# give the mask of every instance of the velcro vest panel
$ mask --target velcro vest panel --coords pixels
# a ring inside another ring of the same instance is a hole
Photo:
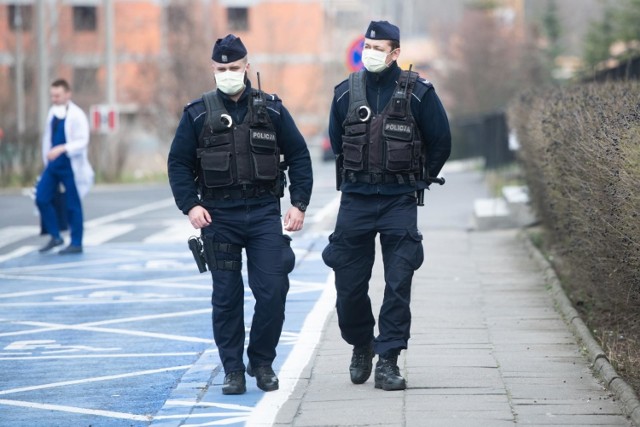
[[[203,198],[207,198],[207,189],[223,188],[251,184],[275,189],[276,181],[279,177],[279,160],[280,156],[276,133],[266,109],[263,93],[253,89],[248,106],[248,114],[242,124],[235,124],[218,95],[213,91],[203,94],[206,111],[206,116],[202,131],[199,137],[199,146],[197,151],[200,167],[199,175],[201,183]]]
[[[411,112],[410,103],[416,84],[418,74],[414,72],[402,71],[397,85],[391,99],[380,114],[374,116],[366,99],[366,73],[362,70],[349,76],[349,104],[347,116],[343,124],[344,132],[342,139],[343,156],[343,166],[349,180],[349,175],[380,174],[387,178],[377,182],[391,182],[404,183],[407,179],[413,182],[424,164],[424,146],[419,130]]]

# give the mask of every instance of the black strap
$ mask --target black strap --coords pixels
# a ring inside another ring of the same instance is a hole
[[[355,123],[360,121],[358,112],[361,107],[369,107],[366,98],[366,72],[363,70],[349,74],[349,110],[345,122],[348,123]]]
[[[353,172],[347,172],[346,179],[353,183],[384,184],[404,184],[408,183],[415,186],[416,178],[415,174],[403,174],[381,173]]]
[[[221,116],[228,113],[221,99],[220,99],[215,90],[204,93],[202,96],[206,109],[206,116],[205,127],[209,127],[214,132],[219,132],[228,128],[222,121]]]
[[[214,251],[229,253],[241,253],[242,249],[242,246],[235,244],[223,242],[213,242],[212,246]]]
[[[259,186],[251,184],[246,184],[246,185],[216,188],[202,188],[202,198],[206,200],[235,200],[256,198],[265,196],[274,193],[274,185],[269,187],[265,186]]]

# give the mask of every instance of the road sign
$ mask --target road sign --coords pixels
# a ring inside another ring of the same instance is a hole
[[[90,106],[90,115],[91,127],[93,131],[101,133],[112,133],[118,130],[119,121],[118,112],[115,106],[104,104],[98,104]]]
[[[349,46],[347,50],[347,67],[351,72],[358,71],[363,68],[362,59],[362,53],[364,41],[364,36],[358,36]]]

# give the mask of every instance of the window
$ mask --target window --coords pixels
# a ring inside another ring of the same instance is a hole
[[[248,8],[244,7],[231,7],[227,9],[227,13],[228,27],[230,31],[249,31],[248,12]]]
[[[95,67],[76,67],[73,71],[73,91],[80,93],[93,93],[97,92],[98,88],[97,76],[98,69]]]
[[[30,31],[32,26],[33,8],[31,5],[9,5],[8,8],[9,13],[8,14],[9,27],[12,31],[16,31],[18,22],[15,20],[19,17],[21,20],[22,31]]]
[[[73,23],[74,31],[96,31],[97,25],[97,8],[94,6],[73,6]]]

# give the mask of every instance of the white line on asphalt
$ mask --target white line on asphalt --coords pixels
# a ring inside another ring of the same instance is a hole
[[[121,287],[148,287],[150,286],[162,288],[177,289],[210,290],[212,285],[196,285],[178,282],[171,282],[151,280],[139,281],[126,281],[99,279],[60,277],[23,275],[0,274],[0,279],[30,280],[50,283],[51,282],[58,282],[67,283],[72,282],[89,284],[86,286],[70,286],[55,288],[51,288],[29,291],[0,294],[0,298],[13,298],[75,291],[90,290]],[[182,278],[173,278],[177,280]]]
[[[46,307],[51,307],[87,305],[116,305],[148,303],[166,303],[167,301],[174,302],[189,302],[196,303],[204,301],[202,297],[175,297],[158,299],[142,298],[132,298],[120,300],[116,299],[108,300],[87,300],[89,299],[46,302],[4,303],[0,304],[0,308],[33,307],[43,308]]]
[[[30,391],[55,388],[71,385],[82,384],[112,380],[117,379],[134,377],[172,371],[185,370],[189,369],[192,365],[182,365],[180,366],[175,366],[164,368],[126,373],[125,374],[113,375],[89,378],[45,384],[34,386],[24,387],[5,390],[0,390],[0,395],[5,395]]]
[[[15,226],[3,227],[0,231],[0,247],[6,246],[30,236],[35,236],[39,235],[40,228],[35,226]]]
[[[27,254],[31,252],[37,248],[36,246],[23,246],[19,248],[18,248],[7,254],[0,256],[0,263],[2,263],[11,259],[20,257]]]
[[[89,359],[124,358],[170,357],[191,356],[198,355],[200,352],[195,351],[191,352],[158,353],[140,353],[118,354],[96,354],[74,355],[37,356],[28,356],[22,355],[9,358],[7,353],[0,353],[0,360],[47,360],[56,359],[54,360],[63,359]]]
[[[203,407],[212,407],[224,409],[240,410],[244,410],[248,411],[254,408],[250,406],[234,404],[230,404],[215,402],[194,401],[174,400],[167,400],[164,405],[168,407],[175,406],[183,406],[192,407],[196,406]],[[160,417],[154,417],[154,419],[160,419]]]
[[[169,207],[175,204],[173,197],[147,204],[108,215],[85,222],[85,228],[89,229],[106,224],[107,223],[112,222],[131,217],[161,208]]]
[[[87,230],[83,239],[83,246],[97,246],[105,242],[125,234],[135,229],[137,227],[132,224],[104,224],[99,227],[94,227],[93,229]]]
[[[289,398],[295,387],[302,371],[306,367],[314,353],[317,346],[320,341],[326,320],[335,303],[335,289],[333,285],[333,271],[328,276],[324,291],[305,320],[299,334],[299,339],[292,349],[279,372],[280,382],[280,391],[276,393],[265,393],[264,397],[258,402],[246,423],[244,427],[263,426],[272,426],[279,410]]]
[[[59,324],[44,322],[36,322],[24,321],[22,322],[14,322],[15,324],[31,326],[39,326],[49,328],[49,330],[73,330],[99,332],[124,335],[165,339],[175,341],[204,343],[211,344],[213,339],[208,339],[196,337],[192,337],[168,334],[156,333],[140,331],[119,329],[81,326]],[[11,333],[8,333],[4,336],[11,335]]]
[[[47,411],[57,411],[80,414],[102,416],[112,418],[146,422],[151,420],[151,416],[147,415],[138,415],[119,412],[99,410],[81,408],[61,405],[45,404],[22,401],[0,399],[0,405],[4,405],[22,407],[33,409],[39,409]]]
[[[123,318],[111,319],[94,322],[87,322],[74,325],[75,326],[82,326],[86,327],[93,326],[131,322],[135,321],[164,319],[168,318],[190,316],[210,313],[212,309],[208,308],[204,309],[167,313]],[[0,337],[7,336],[26,335],[30,334],[62,330],[70,327],[66,325],[63,327],[54,327],[34,329],[23,331],[15,331],[4,333],[0,333]],[[26,323],[11,322],[15,324],[24,324]]]
[[[180,427],[202,427],[222,425],[228,425],[240,423],[246,420],[248,418],[245,416],[243,417],[238,417],[226,418],[221,420],[202,423],[196,424],[181,424]]]

